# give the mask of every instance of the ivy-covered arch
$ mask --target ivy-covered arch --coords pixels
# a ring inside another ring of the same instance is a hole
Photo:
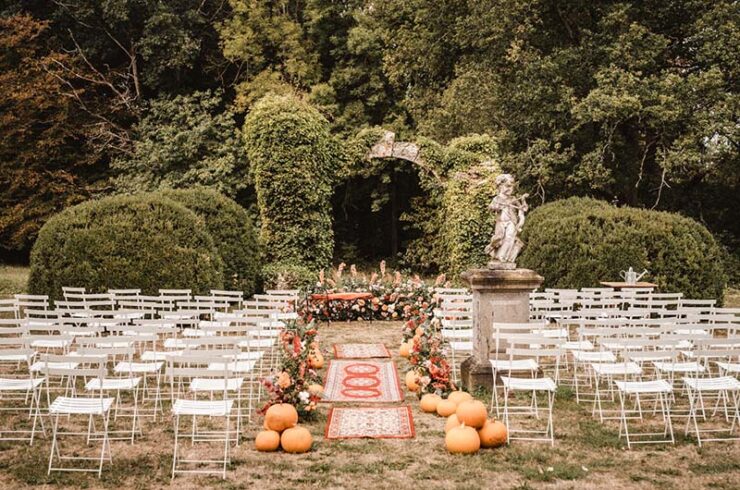
[[[487,135],[472,135],[455,139],[445,146],[426,138],[420,138],[413,142],[397,141],[394,133],[380,128],[361,131],[349,144],[350,163],[347,167],[348,174],[368,172],[373,166],[368,162],[392,159],[409,161],[417,171],[424,198],[417,201],[403,220],[417,230],[418,237],[409,244],[404,255],[405,262],[416,269],[443,271],[455,276],[467,268],[484,264],[487,259],[483,251],[493,230],[493,217],[486,209],[494,193],[493,179],[501,172],[497,162],[498,150],[495,140]]]
[[[454,277],[465,269],[486,263],[483,251],[492,231],[493,219],[486,207],[494,192],[493,180],[500,171],[497,164],[498,150],[495,140],[487,135],[472,135],[455,139],[445,145],[423,137],[411,142],[396,141],[395,133],[379,128],[365,129],[350,139],[341,141],[331,134],[329,123],[316,109],[297,97],[268,95],[255,105],[246,119],[244,134],[260,210],[260,234],[268,270],[277,273],[282,269],[310,273],[328,265],[335,247],[334,225],[336,221],[332,206],[332,196],[340,184],[356,177],[371,176],[387,169],[387,164],[405,166],[405,178],[417,180],[413,201],[403,208],[403,216],[396,216],[412,233],[403,255],[404,265],[419,271],[443,271]]]

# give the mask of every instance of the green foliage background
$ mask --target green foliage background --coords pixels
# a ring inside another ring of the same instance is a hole
[[[660,290],[666,292],[683,292],[687,298],[713,298],[721,301],[727,278],[722,267],[722,250],[705,227],[693,220],[676,214],[624,207],[618,208],[596,199],[572,198],[539,207],[529,215],[522,234],[525,246],[517,265],[535,270],[545,278],[545,287],[577,287],[598,286],[602,280],[621,281],[619,272],[630,266],[639,272],[646,268],[649,272],[645,279],[657,283]]]
[[[223,286],[223,264],[213,240],[202,220],[187,208],[167,198],[153,194],[141,194],[133,196],[116,196],[86,202],[69,208],[50,219],[41,230],[32,251],[29,290],[35,294],[47,294],[54,298],[61,298],[63,286],[85,287],[91,292],[103,292],[110,288],[141,288],[144,294],[156,294],[159,288],[188,288],[200,293]]]
[[[201,186],[211,188],[230,197],[245,200],[244,195],[249,186],[249,174],[247,158],[242,139],[232,112],[224,109],[221,94],[206,91],[172,97],[161,97],[150,102],[140,122],[133,129],[133,151],[114,160],[110,166],[115,174],[113,183],[118,193],[130,193]]]

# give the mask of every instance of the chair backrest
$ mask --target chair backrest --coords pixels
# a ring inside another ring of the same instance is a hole
[[[63,286],[62,288],[63,296],[66,300],[68,299],[68,295],[80,294],[84,294],[87,288],[83,287],[75,287]]]
[[[73,379],[77,377],[91,377],[103,379],[107,376],[107,357],[97,355],[89,356],[67,354],[63,355],[49,354],[42,354],[39,359],[42,367],[42,371],[47,378],[58,377],[69,377]]]
[[[28,309],[33,310],[46,310],[50,307],[49,296],[47,295],[39,295],[17,294],[14,297],[19,308],[23,312]]]

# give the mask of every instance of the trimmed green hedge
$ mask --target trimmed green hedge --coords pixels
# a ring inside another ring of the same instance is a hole
[[[329,132],[329,123],[316,109],[294,96],[267,95],[251,109],[244,126],[245,142],[251,165],[260,213],[260,237],[267,262],[297,263],[315,271],[330,264],[333,250],[333,242],[331,198],[340,156],[339,147]]]
[[[162,191],[163,195],[182,204],[202,219],[213,239],[224,265],[224,288],[244,291],[246,296],[250,296],[256,291],[260,272],[260,254],[256,230],[246,210],[234,201],[213,190],[201,188]]]
[[[631,266],[639,272],[644,268],[650,272],[644,279],[657,283],[662,292],[683,292],[687,298],[714,298],[721,301],[726,280],[721,261],[722,252],[709,231],[696,221],[676,214],[632,208],[618,208],[594,199],[571,198],[541,206],[529,214],[522,235],[525,247],[518,261],[519,266],[535,270],[545,278],[545,287],[564,287],[568,288],[598,286],[601,280],[620,281],[619,272]]]
[[[154,194],[142,194],[131,196],[115,196],[87,202],[68,208],[50,219],[41,230],[31,253],[29,288],[33,294],[48,294],[54,298],[62,297],[62,286],[85,287],[92,292],[102,292],[110,288],[141,288],[145,294],[156,293],[159,288],[190,288],[199,293],[207,292],[211,288],[223,288],[223,265],[213,240],[201,219],[185,207],[167,198]]]

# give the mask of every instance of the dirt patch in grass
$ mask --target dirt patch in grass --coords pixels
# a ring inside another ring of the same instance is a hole
[[[322,439],[329,405],[321,404],[317,420],[306,424],[316,440],[312,452],[302,455],[255,452],[251,441],[260,427],[260,421],[255,421],[245,427],[246,442],[234,450],[227,481],[216,477],[179,476],[174,482],[170,481],[173,441],[171,420],[145,421],[145,436],[134,445],[121,442],[113,442],[113,466],[107,466],[100,481],[92,475],[46,473],[50,441],[42,439],[32,447],[16,443],[1,443],[0,448],[0,488],[27,488],[44,485],[50,488],[178,488],[178,490],[212,488],[234,489],[241,488],[277,489],[292,488],[406,488],[410,486],[447,489],[502,488],[608,488],[612,490],[631,488],[740,488],[740,443],[709,444],[700,450],[691,440],[681,437],[675,446],[646,446],[628,451],[619,439],[615,424],[602,424],[591,417],[590,406],[576,404],[567,388],[559,392],[555,408],[556,447],[544,444],[517,442],[508,447],[484,451],[472,456],[452,456],[445,451],[443,440],[444,420],[420,411],[415,397],[407,393],[405,401],[412,406],[418,436],[411,440],[353,440],[331,441]],[[400,322],[357,322],[320,324],[321,346],[329,359],[332,355],[331,344],[346,342],[383,342],[390,350],[402,376],[408,368],[407,362],[397,356],[401,327]],[[491,395],[482,390],[477,396],[487,404]],[[206,446],[198,449],[201,454],[210,449]],[[677,433],[684,428],[676,424]]]

